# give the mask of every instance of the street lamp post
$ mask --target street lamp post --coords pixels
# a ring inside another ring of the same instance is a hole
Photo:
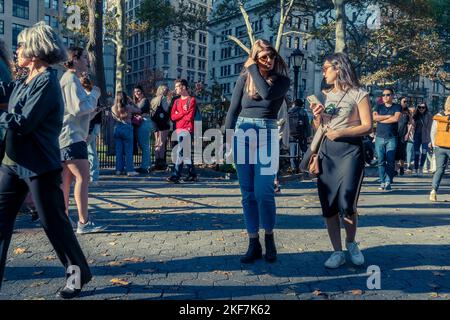
[[[289,58],[291,63],[289,64],[293,66],[294,74],[294,100],[298,99],[298,80],[301,66],[302,66],[304,58],[304,54],[301,50],[297,48],[293,52]]]

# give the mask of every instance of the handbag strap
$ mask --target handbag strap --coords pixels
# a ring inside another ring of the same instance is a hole
[[[326,137],[326,131],[323,136],[319,145],[319,147],[317,151],[317,154],[319,154],[321,150],[323,143]],[[344,98],[347,94],[349,90],[350,89],[347,89],[344,94],[340,99],[335,108],[337,109],[337,108],[340,104]],[[335,115],[335,113],[331,116],[330,122],[330,124],[333,119]],[[321,124],[322,126],[324,125],[322,124]]]

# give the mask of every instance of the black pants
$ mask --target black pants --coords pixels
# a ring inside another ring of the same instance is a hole
[[[74,233],[71,225],[65,212],[65,206],[63,197],[63,193],[60,187],[61,181],[61,174],[60,170],[49,172],[30,179],[26,181],[20,178],[14,171],[7,167],[1,165],[0,170],[0,289],[2,283],[7,256],[8,248],[10,243],[17,214],[29,190],[31,191],[36,208],[44,230],[52,245],[58,257],[64,266],[67,274],[67,268],[70,266],[78,266],[80,270],[81,284],[88,283],[92,276],[88,264]]]

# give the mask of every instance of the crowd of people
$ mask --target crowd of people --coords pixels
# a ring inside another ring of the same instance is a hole
[[[76,297],[92,276],[88,264],[74,232],[81,234],[101,232],[107,228],[95,222],[88,211],[89,184],[99,181],[96,145],[103,109],[109,108],[115,121],[114,136],[116,159],[115,174],[133,176],[166,167],[166,147],[170,130],[174,130],[178,147],[194,134],[194,122],[199,115],[196,98],[189,93],[189,84],[183,79],[175,80],[175,93],[171,94],[167,86],[161,85],[149,102],[142,87],[136,86],[131,98],[124,92],[117,92],[112,107],[104,107],[99,102],[101,93],[88,76],[89,60],[85,49],[77,47],[66,49],[56,31],[41,22],[19,33],[17,53],[19,67],[29,70],[24,77],[13,77],[11,62],[4,47],[0,47],[0,123],[1,147],[0,186],[0,288],[2,281],[16,214],[26,200],[32,206],[70,279],[70,266],[78,266],[81,286],[75,287],[69,282],[57,293],[64,299]],[[231,141],[224,141],[233,153],[242,197],[242,205],[249,242],[247,251],[241,258],[241,263],[251,263],[263,257],[263,248],[259,240],[260,221],[264,232],[265,261],[272,263],[278,259],[275,240],[277,175],[278,167],[264,161],[260,155],[265,154],[278,163],[279,143],[289,147],[291,154],[291,165],[296,171],[300,167],[297,156],[300,151],[309,171],[317,175],[318,194],[333,252],[324,265],[328,268],[337,268],[345,263],[341,234],[341,224],[346,230],[345,246],[354,265],[363,265],[365,260],[356,240],[358,217],[358,201],[363,180],[366,157],[364,137],[373,133],[374,120],[376,124],[375,147],[382,190],[391,190],[395,177],[413,169],[416,174],[422,174],[429,150],[434,149],[436,167],[430,199],[436,201],[438,189],[450,157],[450,97],[446,102],[444,111],[432,116],[425,102],[412,112],[409,107],[407,98],[400,98],[400,105],[394,104],[394,90],[384,89],[382,103],[372,110],[368,93],[362,88],[351,61],[346,54],[338,53],[327,56],[322,67],[326,89],[324,89],[325,103],[311,103],[312,123],[302,101],[296,100],[289,109],[286,103],[286,95],[290,87],[288,68],[282,57],[268,41],[257,39],[235,85],[224,128],[236,132]],[[183,148],[177,148],[173,169],[166,181],[174,183],[199,180],[192,158]],[[77,224],[70,219],[68,212],[72,181],[74,181],[73,193],[78,213]],[[142,151],[141,167],[135,170],[133,162],[134,139]],[[52,65],[64,63],[66,70],[60,79]],[[241,139],[239,133],[256,132],[256,140]],[[155,165],[151,160],[151,140],[154,136]],[[187,166],[187,176],[182,177],[183,165]],[[276,132],[276,136],[262,133],[266,130]],[[244,161],[237,161],[242,153]]]

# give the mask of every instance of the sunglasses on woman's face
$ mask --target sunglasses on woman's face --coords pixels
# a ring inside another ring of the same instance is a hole
[[[381,96],[385,97],[389,97],[393,95],[391,94],[384,94]]]
[[[418,109],[422,110],[427,108],[424,106],[420,106],[419,105]]]
[[[258,55],[258,59],[263,62],[267,62],[269,59],[273,61],[275,59],[276,55],[273,53],[268,53],[270,54],[266,54],[259,56]]]

